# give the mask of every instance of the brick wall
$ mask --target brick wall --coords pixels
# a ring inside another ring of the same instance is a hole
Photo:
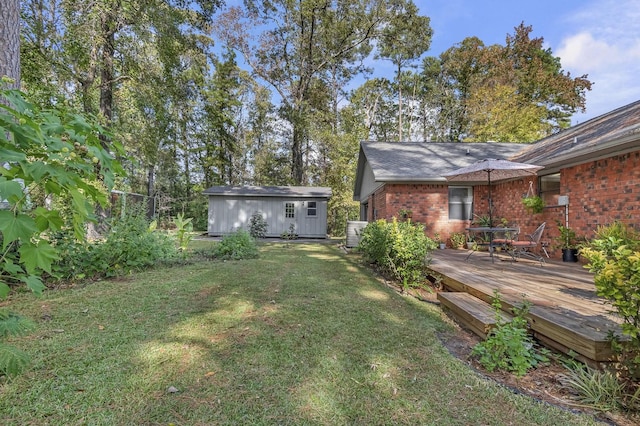
[[[591,162],[563,170],[561,174],[561,186],[563,193],[569,196],[569,225],[580,235],[591,237],[599,225],[605,225],[615,221],[621,221],[640,229],[640,151]]]
[[[378,219],[384,219],[391,220],[395,215],[398,219],[400,210],[412,210],[412,221],[425,224],[426,235],[433,236],[437,231],[445,241],[453,232],[463,232],[466,227],[470,226],[470,221],[448,220],[448,186],[444,184],[386,184],[375,192],[369,204],[375,203],[378,210]]]
[[[598,226],[611,223],[616,220],[630,224],[640,230],[640,150],[632,153],[590,162],[561,170],[560,195],[569,195],[569,226],[581,237],[592,238]],[[398,216],[401,209],[412,210],[412,221],[425,223],[427,235],[432,236],[437,232],[446,240],[453,232],[462,232],[471,225],[470,221],[448,220],[448,186],[444,184],[387,184],[377,190],[369,200],[368,218],[373,218],[374,208],[377,212],[377,219],[390,219]],[[499,224],[503,217],[508,223],[520,226],[522,233],[532,233],[543,221],[547,224],[541,240],[549,244],[549,252],[555,259],[561,256],[560,250],[555,247],[559,232],[557,226],[565,223],[565,206],[547,206],[542,213],[534,214],[527,212],[521,200],[529,190],[529,182],[533,183],[533,190],[537,195],[537,177],[492,184],[492,196],[494,208],[494,224]],[[485,216],[488,212],[488,189],[486,185],[474,186],[474,214]]]

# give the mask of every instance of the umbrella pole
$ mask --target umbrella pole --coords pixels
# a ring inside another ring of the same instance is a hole
[[[488,170],[488,197],[489,217],[489,227],[493,227],[492,214],[492,204],[491,183],[491,170]]]
[[[492,211],[492,206],[491,183],[491,169],[487,170],[488,174],[488,194],[489,216],[489,228],[493,228]],[[493,233],[490,229],[489,234],[489,247],[490,255],[492,262],[494,261],[493,254],[494,256],[492,243],[493,241]]]

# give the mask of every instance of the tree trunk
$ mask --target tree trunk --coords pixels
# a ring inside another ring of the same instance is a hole
[[[292,159],[292,178],[295,185],[302,185],[303,179],[303,147],[305,131],[303,126],[296,120],[293,123]]]
[[[401,142],[403,141],[403,135],[402,106],[403,108],[402,101],[402,91],[401,70],[401,66],[398,62],[397,76],[398,90],[398,141]]]
[[[13,83],[7,85],[11,88],[20,88],[20,0],[2,0],[0,3],[0,77],[6,76],[12,79]]]
[[[114,60],[115,52],[114,45],[115,41],[114,18],[111,13],[107,13],[102,17],[101,28],[103,40],[102,53],[102,59],[100,79],[100,111],[108,126],[111,122],[113,117],[113,102]]]

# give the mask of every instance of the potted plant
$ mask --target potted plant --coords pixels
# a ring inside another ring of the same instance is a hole
[[[577,262],[578,258],[577,237],[575,231],[568,227],[563,225],[557,225],[560,232],[559,238],[557,236],[558,245],[561,249],[563,254],[562,258],[564,262]]]
[[[445,249],[446,247],[446,243],[441,240],[440,234],[436,232],[434,235],[433,239],[438,245],[440,249]]]
[[[466,241],[466,236],[464,233],[458,232],[454,232],[456,233],[451,234],[450,239],[452,248],[457,249],[464,248]]]
[[[542,212],[545,206],[544,200],[538,196],[530,196],[522,199],[522,202],[529,213],[533,214]]]
[[[410,219],[412,216],[412,211],[408,209],[400,209],[399,212],[398,212],[401,217],[405,219]]]

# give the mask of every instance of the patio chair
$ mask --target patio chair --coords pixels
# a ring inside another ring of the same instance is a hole
[[[539,261],[541,264],[545,263],[544,257],[533,250],[541,248],[540,240],[546,226],[546,222],[544,222],[531,234],[524,234],[528,238],[525,240],[513,241],[509,244],[512,250],[512,254],[513,258],[526,257]]]
[[[494,237],[492,241],[496,245],[501,246],[505,246],[509,245],[515,241],[517,241],[520,230],[519,226],[513,225],[509,225],[509,230],[500,233],[496,232]],[[514,228],[516,230],[510,230]]]

